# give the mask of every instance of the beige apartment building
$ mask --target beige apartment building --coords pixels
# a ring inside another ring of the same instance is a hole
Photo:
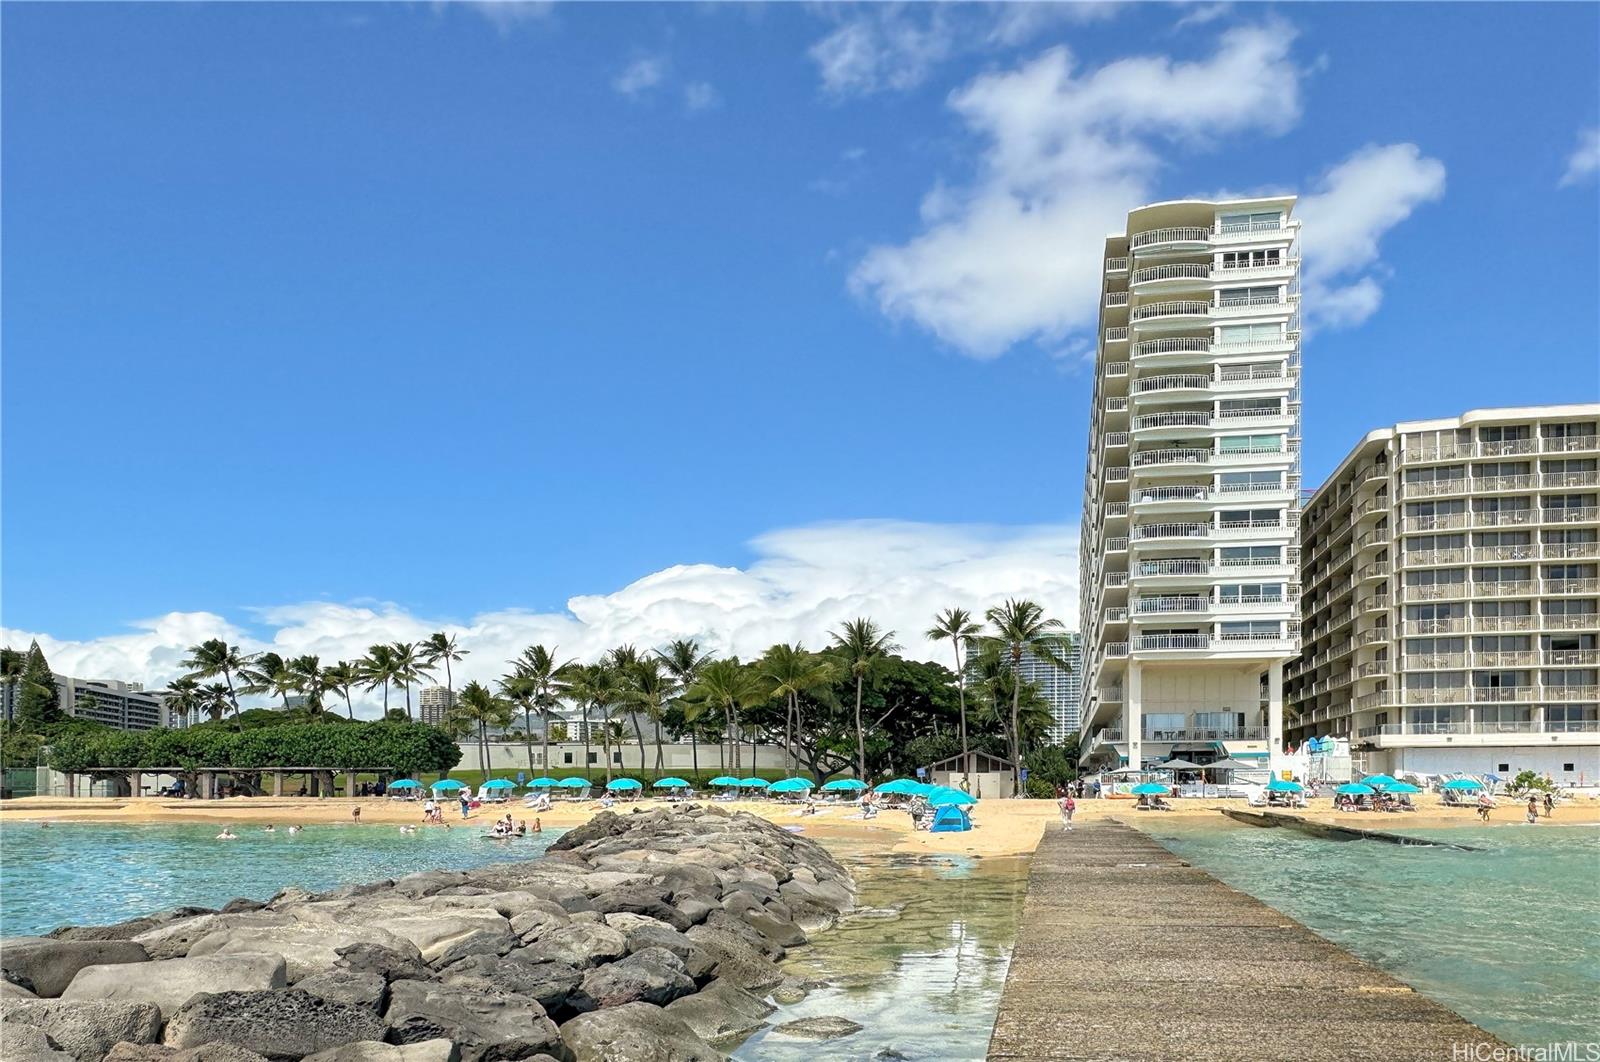
[[[1334,736],[1350,739],[1354,764],[1363,773],[1496,773],[1508,778],[1529,769],[1571,786],[1600,784],[1600,456],[1600,403],[1482,410],[1375,430],[1362,439],[1306,505],[1301,523],[1302,653],[1289,669],[1287,741]]]

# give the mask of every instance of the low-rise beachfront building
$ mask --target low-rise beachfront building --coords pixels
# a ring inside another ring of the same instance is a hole
[[[1508,778],[1529,769],[1569,786],[1600,784],[1600,429],[1600,403],[1470,411],[1458,417],[1408,422],[1372,431],[1359,442],[1307,504],[1301,523],[1302,653],[1290,668],[1288,742],[1332,735],[1349,739],[1358,773],[1495,774]]]
[[[1159,203],[1129,212],[1126,233],[1107,237],[1081,533],[1080,609],[1084,670],[1079,755],[1085,768],[1148,765],[1178,756],[1198,763],[1231,757],[1268,765],[1281,750],[1282,670],[1298,649],[1297,569],[1300,425],[1300,222],[1292,217],[1295,197]]]

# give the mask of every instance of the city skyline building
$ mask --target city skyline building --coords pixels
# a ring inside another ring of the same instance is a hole
[[[124,730],[142,730],[160,727],[185,727],[188,721],[173,717],[167,712],[164,694],[144,690],[142,683],[108,679],[83,679],[52,672],[62,711],[71,717],[89,720]],[[8,722],[15,718],[18,686],[9,683],[0,688],[0,709]]]
[[[1283,670],[1298,644],[1297,555],[1300,476],[1300,222],[1292,217],[1295,196],[1156,203],[1129,212],[1125,233],[1107,237],[1081,526],[1080,617],[1085,665],[1080,730],[1080,759],[1088,767],[1143,766],[1178,756],[1200,762],[1230,756],[1270,765],[1282,749]]]
[[[1367,433],[1313,497],[1302,519],[1303,652],[1291,665],[1287,697],[1292,706],[1288,740],[1333,736],[1350,739],[1354,766],[1366,773],[1496,773],[1508,778],[1530,769],[1563,785],[1594,784],[1600,777],[1600,578],[1600,404],[1474,410],[1457,417],[1401,423]]]

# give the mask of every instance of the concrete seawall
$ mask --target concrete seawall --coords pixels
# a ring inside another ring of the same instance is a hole
[[[1070,834],[1052,825],[1032,858],[1029,888],[990,1046],[990,1059],[1220,1060],[1302,1060],[1321,1062],[1450,1060],[1453,1046],[1501,1041],[1311,931],[1298,922],[1190,865],[1132,827],[1114,821],[1081,825]]]

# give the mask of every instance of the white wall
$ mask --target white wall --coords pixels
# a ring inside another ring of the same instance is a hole
[[[1193,668],[1152,666],[1144,664],[1141,696],[1143,713],[1185,713],[1227,710],[1244,713],[1246,725],[1257,725],[1261,717],[1259,669],[1249,671],[1217,664]]]
[[[585,747],[581,742],[550,745],[550,765],[543,763],[543,747],[536,741],[532,747],[533,770],[561,777],[562,772],[583,771]],[[490,742],[488,746],[490,769],[494,771],[528,771],[529,765],[527,745],[520,742]],[[657,750],[647,734],[643,766],[636,741],[613,747],[613,770],[634,771],[654,771]],[[753,769],[780,771],[785,769],[785,758],[781,749],[758,744],[755,764],[751,764],[751,748],[746,744],[740,751],[741,773],[748,774]],[[664,768],[672,772],[693,770],[693,749],[687,744],[663,743]],[[702,773],[721,770],[718,746],[702,744],[699,748],[699,768]],[[479,768],[479,747],[475,741],[458,742],[462,755],[458,770],[475,770]],[[604,770],[604,749],[596,743],[588,750],[594,755],[593,770]]]
[[[1375,768],[1391,774],[1406,772],[1433,774],[1456,772],[1478,775],[1494,772],[1509,781],[1523,770],[1532,770],[1541,775],[1548,774],[1558,785],[1575,787],[1600,785],[1600,746],[1542,747],[1420,748],[1381,750],[1372,756],[1368,763],[1378,763],[1387,756],[1386,765]],[[1569,763],[1575,768],[1571,772],[1563,769]],[[1509,770],[1500,770],[1500,764],[1509,764]]]

